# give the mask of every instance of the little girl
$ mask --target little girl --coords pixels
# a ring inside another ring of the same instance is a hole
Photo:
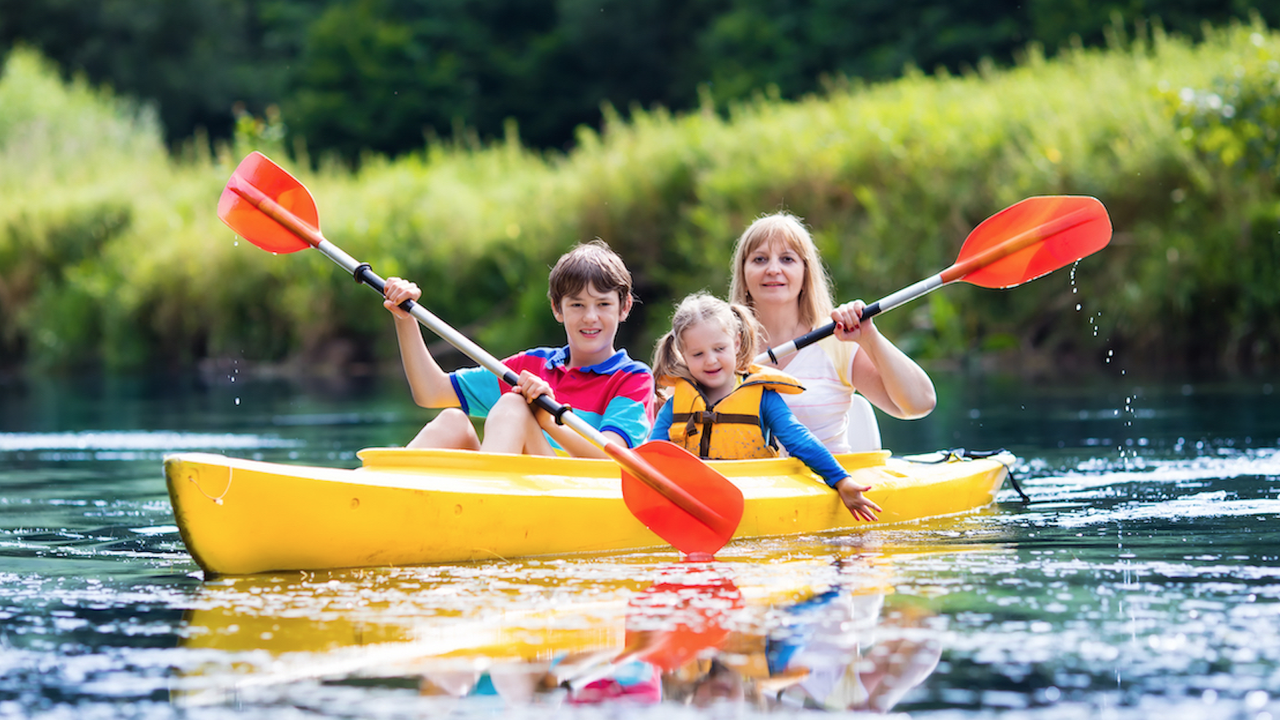
[[[776,439],[835,489],[854,518],[871,521],[881,509],[861,494],[871,488],[859,486],[805,426],[799,423],[778,393],[801,393],[803,389],[794,378],[780,371],[766,369],[752,363],[761,327],[748,307],[731,304],[702,292],[685,297],[672,318],[673,329],[660,339],[654,354],[653,373],[659,384],[672,387],[655,421],[652,438],[667,438],[706,459],[743,459],[777,457]]]

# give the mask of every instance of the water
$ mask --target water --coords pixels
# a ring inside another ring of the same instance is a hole
[[[862,533],[730,544],[712,563],[683,564],[667,552],[315,573],[286,573],[205,581],[177,536],[159,466],[164,453],[197,450],[283,462],[356,467],[359,447],[402,443],[426,417],[409,404],[400,380],[341,383],[247,380],[231,369],[207,378],[0,383],[0,716],[65,717],[680,717],[900,713],[933,718],[1271,718],[1280,712],[1280,412],[1267,382],[1144,383],[1125,377],[1055,384],[995,378],[939,377],[940,409],[923,422],[881,422],[886,445],[898,451],[1007,447],[1020,457],[1016,475],[1035,502],[1026,507],[1007,489],[994,508],[959,519]]]

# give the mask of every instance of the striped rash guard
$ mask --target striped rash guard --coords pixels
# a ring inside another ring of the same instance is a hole
[[[504,359],[502,363],[518,374],[524,369],[542,378],[550,385],[558,402],[569,405],[575,414],[600,432],[613,431],[622,437],[630,448],[646,441],[652,426],[654,399],[654,382],[649,366],[629,358],[625,350],[619,350],[603,362],[588,367],[568,368],[569,347],[559,348],[535,348]],[[486,417],[501,395],[512,390],[510,385],[482,367],[459,369],[450,375],[461,409],[472,417]],[[548,436],[553,448],[562,449]]]

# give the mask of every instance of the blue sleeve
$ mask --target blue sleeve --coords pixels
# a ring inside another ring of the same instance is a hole
[[[600,417],[598,429],[602,432],[607,430],[615,432],[623,438],[629,448],[634,448],[648,439],[651,434],[646,407],[642,404],[625,397],[615,397],[609,402],[604,415]]]
[[[470,367],[450,372],[450,378],[462,410],[470,416],[480,418],[485,418],[502,393],[497,376],[483,367]]]
[[[672,401],[669,398],[662,406],[656,416],[650,437],[654,440],[659,440],[670,441],[670,436],[669,432],[673,421]]]
[[[800,459],[814,472],[823,478],[828,485],[833,487],[838,482],[849,474],[805,426],[800,423],[778,393],[767,389],[762,393],[761,406],[761,420],[765,429],[771,432],[786,448],[791,455]]]
[[[651,432],[650,416],[654,403],[653,378],[647,367],[632,360],[632,368],[625,372],[618,371],[612,374],[607,381],[608,393],[611,396],[596,426],[601,432],[613,431],[624,439],[629,447],[633,448],[649,439]]]

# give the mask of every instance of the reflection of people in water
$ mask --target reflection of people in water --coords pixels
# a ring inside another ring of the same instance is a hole
[[[662,698],[661,689],[661,673],[658,667],[642,661],[631,661],[620,665],[612,669],[608,676],[593,681],[579,688],[569,687],[569,702],[573,704],[594,704],[617,700],[623,700],[637,703],[650,704],[659,702]]]
[[[664,692],[670,700],[703,707],[720,702],[736,703],[749,702],[761,710],[790,709],[858,710],[887,713],[936,669],[941,649],[933,639],[911,637],[910,627],[901,637],[877,642],[877,627],[885,597],[880,594],[853,594],[838,588],[814,596],[783,610],[788,619],[783,626],[763,635],[734,634],[712,661],[702,660],[664,677]],[[918,625],[923,614],[906,608],[906,625]]]
[[[791,611],[800,622],[789,631],[766,640],[766,656],[771,678],[777,678],[784,683],[771,697],[774,702],[786,706],[846,710],[865,710],[884,713],[892,709],[910,689],[920,684],[935,669],[940,658],[940,647],[935,640],[903,637],[876,643],[877,627],[884,600],[881,594],[859,595],[841,594],[832,590],[794,606]]]
[[[598,702],[615,699],[655,704],[664,698],[664,673],[675,672],[714,651],[730,634],[724,625],[731,613],[741,608],[744,603],[740,589],[715,565],[681,563],[661,569],[659,579],[630,600],[626,632],[626,648],[612,659],[604,676],[579,673],[578,680],[570,681],[570,701],[575,703]]]
[[[548,663],[544,661],[527,661],[517,660],[490,665],[486,670],[457,668],[437,668],[424,672],[419,688],[419,694],[425,696],[450,697],[456,699],[471,697],[496,696],[510,707],[538,704],[558,705],[563,698],[554,676],[548,672]]]
[[[594,704],[617,701],[645,704],[657,703],[662,699],[660,667],[638,660],[624,660],[599,668],[591,668],[593,653],[584,653],[585,657],[575,657],[573,653],[560,656],[551,662],[518,660],[490,665],[486,670],[433,669],[424,673],[418,692],[424,696],[450,697],[456,699],[488,696],[500,698],[506,706],[515,707],[534,704],[558,706],[562,702],[573,704]],[[572,665],[585,659],[592,676],[583,678],[581,668],[559,666]],[[582,679],[581,683],[563,679],[564,674],[574,680]]]
[[[782,622],[766,632],[694,632],[678,622],[661,630],[629,630],[627,648],[567,653],[549,661],[517,661],[489,666],[484,673],[456,667],[454,672],[430,672],[423,682],[423,694],[442,694],[456,697],[498,695],[509,706],[533,704],[652,704],[665,701],[705,708],[720,704],[753,706],[759,710],[787,712],[802,709],[888,713],[935,670],[942,654],[938,642],[922,625],[929,611],[907,603],[895,603],[884,622],[886,596],[879,592],[856,592],[845,586],[837,586],[791,605],[771,608],[770,617],[782,617]],[[740,602],[734,595],[692,584],[685,586],[657,586],[631,609],[650,604],[656,606],[686,594],[674,592],[678,587],[699,589],[692,596]],[[725,618],[715,615],[711,630],[719,629]],[[670,623],[670,613],[659,613],[659,617]]]

